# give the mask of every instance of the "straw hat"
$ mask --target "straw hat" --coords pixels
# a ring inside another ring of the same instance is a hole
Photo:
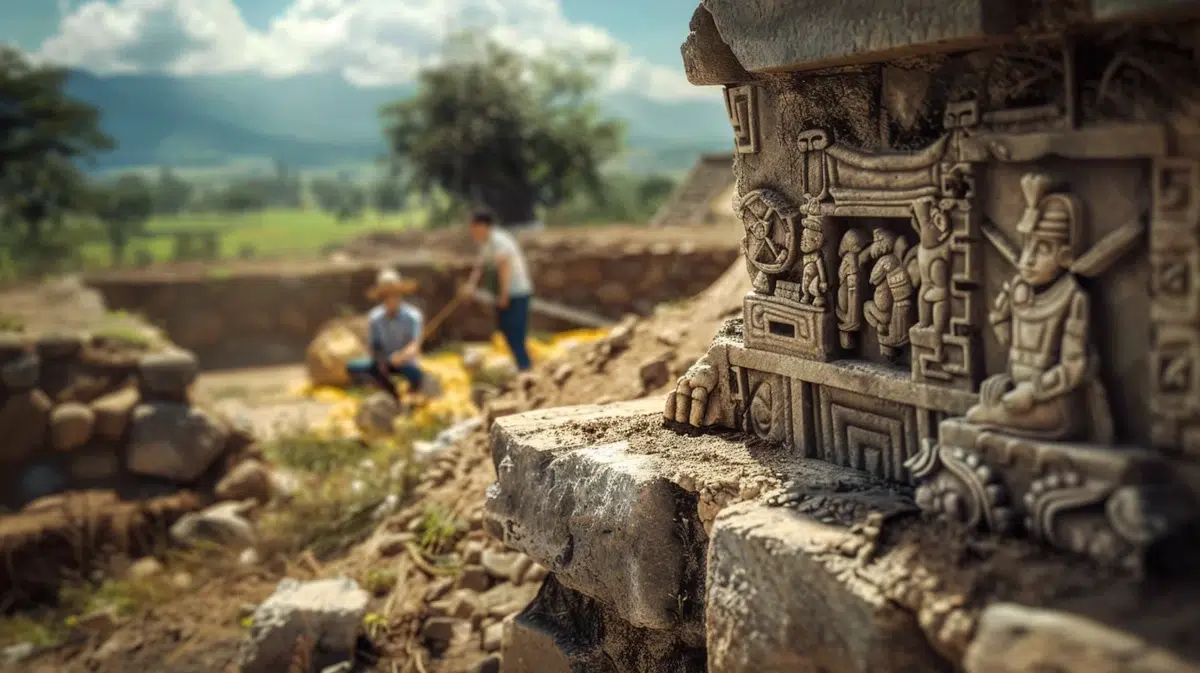
[[[375,284],[368,290],[368,297],[372,300],[378,300],[385,296],[395,294],[408,294],[414,291],[416,287],[416,283],[410,279],[404,278],[397,271],[390,269],[384,269],[379,272]]]

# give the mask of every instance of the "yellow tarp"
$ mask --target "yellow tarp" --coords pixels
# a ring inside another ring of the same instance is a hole
[[[423,369],[438,378],[442,389],[442,395],[397,420],[396,431],[401,434],[417,433],[446,425],[478,413],[471,400],[471,380],[460,353],[444,352],[422,356],[420,360]],[[361,398],[352,392],[340,388],[306,386],[295,392],[299,395],[334,405],[329,419],[314,430],[323,434],[342,436],[355,434],[354,420]],[[574,346],[599,340],[606,336],[608,330],[594,329],[580,329],[557,334],[546,340],[530,339],[528,345],[530,357],[536,363],[555,358]],[[484,354],[485,362],[512,358],[501,335],[495,333]]]

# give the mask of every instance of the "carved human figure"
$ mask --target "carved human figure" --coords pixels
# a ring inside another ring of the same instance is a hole
[[[809,217],[803,218],[800,240],[801,264],[802,268],[801,285],[802,293],[800,302],[822,308],[826,303],[825,295],[828,288],[824,257],[821,250],[824,240],[822,221],[819,217]]]
[[[936,203],[931,196],[917,201],[913,205],[914,225],[919,235],[919,245],[916,256],[919,271],[918,318],[916,330],[925,334],[928,342],[932,344],[936,355],[940,357],[943,335],[947,327],[949,311],[948,301],[950,280],[950,239],[951,229],[945,207]]]
[[[861,287],[864,283],[863,274],[863,264],[870,252],[867,248],[865,234],[859,229],[849,229],[843,235],[838,252],[840,259],[838,278],[836,313],[838,319],[839,337],[842,348],[849,349],[854,347],[857,332],[861,329],[863,300],[861,296]]]
[[[1054,184],[1046,175],[1028,174],[1020,182],[1028,206],[1016,229],[1024,238],[1017,266],[1017,275],[1002,286],[988,319],[1000,344],[1008,348],[1007,372],[989,377],[981,386],[979,403],[968,411],[966,419],[973,423],[1026,436],[1052,440],[1087,439],[1108,417],[1106,397],[1097,376],[1097,362],[1089,343],[1090,313],[1088,296],[1070,270],[1080,236],[1082,204],[1074,194],[1054,189]]]
[[[908,332],[911,322],[912,296],[914,292],[915,257],[906,240],[884,229],[875,229],[870,255],[874,262],[869,279],[874,288],[873,298],[864,305],[864,317],[871,326],[875,328],[882,353],[889,358],[898,355],[898,348],[908,343]]]

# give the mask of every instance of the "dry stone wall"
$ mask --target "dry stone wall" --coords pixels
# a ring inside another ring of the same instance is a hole
[[[78,335],[52,334],[35,337],[0,333],[0,509],[0,553],[6,562],[0,573],[0,593],[9,596],[53,586],[61,572],[72,570],[105,547],[115,548],[152,544],[155,532],[213,497],[221,478],[253,442],[251,434],[211,412],[189,403],[189,388],[199,372],[195,355],[179,350],[148,352],[140,345]]]
[[[414,301],[430,318],[450,302],[472,263],[461,255],[442,255],[432,251],[426,256],[356,263],[302,263],[265,267],[241,266],[219,274],[197,267],[173,271],[154,270],[92,276],[87,282],[99,291],[110,308],[136,313],[166,332],[174,342],[196,354],[207,369],[297,362],[321,326],[332,319],[369,309],[365,294],[380,266],[387,263],[420,284]],[[616,319],[627,313],[646,314],[659,304],[692,296],[710,285],[737,257],[736,237],[724,237],[693,242],[684,238],[659,242],[589,245],[586,235],[566,243],[546,244],[526,243],[527,255],[538,297]],[[495,322],[487,306],[464,306],[437,331],[436,342],[489,339]],[[532,316],[532,330],[554,331],[577,326],[537,314]]]

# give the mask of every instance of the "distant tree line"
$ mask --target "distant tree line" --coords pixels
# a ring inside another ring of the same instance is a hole
[[[215,180],[187,179],[171,167],[100,177],[89,176],[86,169],[97,155],[116,145],[101,129],[99,110],[64,93],[67,71],[30,62],[16,49],[0,47],[0,265],[18,266],[25,272],[48,272],[77,255],[82,242],[106,240],[114,264],[124,264],[133,240],[150,235],[150,219],[190,213],[242,213],[273,209],[319,208],[344,222],[359,221],[366,212],[395,213],[416,205],[431,213],[434,225],[455,221],[468,206],[487,205],[506,223],[524,222],[541,216],[552,224],[603,221],[635,222],[647,220],[675,186],[672,177],[612,174],[603,168],[623,150],[623,123],[603,116],[595,99],[598,67],[605,64],[607,55],[552,54],[540,59],[529,59],[475,36],[462,35],[449,42],[445,59],[420,74],[417,95],[381,109],[382,130],[387,150],[382,173],[365,182],[345,173],[306,178],[279,160],[267,174]]]

